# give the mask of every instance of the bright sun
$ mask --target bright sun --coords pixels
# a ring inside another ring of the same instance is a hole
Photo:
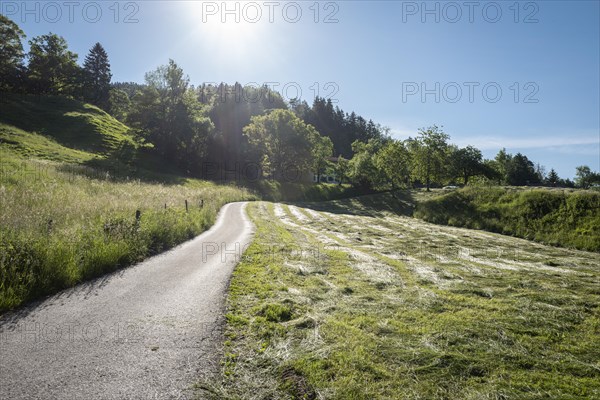
[[[238,5],[237,13],[232,7],[227,13],[222,10],[222,2],[189,2],[190,12],[194,17],[195,22],[197,26],[194,32],[194,36],[199,37],[202,42],[214,52],[220,53],[225,52],[231,57],[233,52],[236,56],[245,57],[250,55],[259,48],[264,37],[264,28],[265,24],[260,21],[254,23],[250,22],[248,18],[255,18],[250,14],[244,13],[242,7]]]

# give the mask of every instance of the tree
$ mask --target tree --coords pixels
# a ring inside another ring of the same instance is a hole
[[[589,166],[585,165],[576,167],[576,174],[575,185],[578,187],[587,189],[593,184],[600,183],[600,173],[592,171]]]
[[[109,91],[108,111],[113,117],[122,122],[126,121],[131,106],[131,102],[127,93],[123,90],[115,88],[111,88]]]
[[[560,179],[558,175],[554,169],[552,168],[548,174],[548,175],[546,178],[546,183],[551,186],[554,187],[555,187],[560,183]]]
[[[353,157],[352,143],[358,140],[366,144],[370,139],[383,138],[386,134],[386,129],[370,120],[369,121],[353,112],[349,114],[333,104],[332,99],[327,99],[317,96],[314,101],[311,108],[304,102],[294,99],[290,100],[290,107],[304,122],[313,125],[322,135],[330,138],[334,146],[334,155],[349,158]]]
[[[206,154],[208,140],[214,128],[207,114],[206,107],[199,103],[195,92],[189,88],[189,79],[185,76],[183,71],[172,59],[168,64],[146,74],[146,87],[134,96],[132,108],[128,120],[131,126],[154,145],[157,152],[164,158],[174,162],[182,168],[191,171],[198,167]]]
[[[300,118],[304,120],[306,120],[306,119],[311,111],[310,107],[306,101],[305,100],[301,100],[297,98],[294,98],[289,100],[289,108]]]
[[[413,139],[409,139],[408,144],[414,164],[413,174],[415,178],[425,182],[427,190],[429,192],[431,181],[440,182],[444,175],[447,162],[446,158],[449,136],[442,131],[440,127],[434,125],[428,128],[423,128],[419,130],[418,138]]]
[[[338,180],[340,186],[349,179],[349,174],[350,170],[349,161],[340,155],[337,159],[337,161],[334,166],[334,171]]]
[[[385,144],[381,139],[370,139],[367,143],[357,140],[352,145],[352,150],[355,154],[349,162],[349,177],[353,185],[364,190],[369,190],[381,184],[384,180],[383,172],[375,165],[374,159],[374,155],[378,153]]]
[[[451,153],[451,160],[454,171],[463,179],[463,183],[467,185],[470,177],[482,175],[486,172],[483,163],[483,157],[480,150],[472,146],[468,146],[464,148],[457,149]]]
[[[403,142],[395,140],[390,140],[377,152],[374,158],[374,164],[383,174],[384,178],[393,190],[397,189],[398,187],[410,185],[410,167],[411,165],[410,154]]]
[[[76,95],[80,78],[80,69],[76,62],[77,60],[77,55],[69,50],[65,39],[52,33],[33,38],[29,43],[30,45],[28,71],[28,76],[33,92],[40,94],[67,95]]]
[[[507,152],[505,148],[502,148],[495,157],[494,162],[495,160],[494,166],[500,178],[501,183],[508,184],[508,173],[509,165],[512,160],[512,155]]]
[[[575,183],[569,179],[567,178],[563,180],[562,178],[560,181],[559,186],[569,188],[575,188]]]
[[[110,109],[110,84],[112,76],[107,53],[100,43],[96,43],[90,50],[85,59],[83,67],[84,87],[84,99],[89,102],[107,111]]]
[[[313,169],[317,176],[317,182],[320,182],[321,176],[325,171],[330,164],[328,158],[332,156],[333,152],[333,144],[329,138],[324,136],[318,135],[318,137],[313,137],[314,143],[312,143],[313,151]]]
[[[535,184],[540,182],[539,176],[536,172],[533,162],[529,160],[526,156],[518,152],[516,155],[510,158],[510,162],[508,162],[506,171],[508,184],[515,186],[522,186]]]
[[[505,184],[516,186],[522,186],[536,184],[542,182],[541,176],[545,175],[543,167],[538,164],[537,171],[533,162],[528,159],[525,155],[518,153],[515,155],[510,154],[503,148],[497,153],[493,166],[497,173],[501,177],[500,181]]]
[[[250,145],[255,147],[261,158],[263,170],[273,177],[278,180],[288,180],[297,178],[299,174],[308,172],[315,165],[315,154],[313,146],[322,139],[314,127],[305,123],[290,110],[275,109],[258,116],[252,116],[250,124],[243,129],[243,133],[248,139]]]
[[[23,63],[24,53],[22,44],[22,40],[25,36],[24,32],[12,21],[0,13],[0,91],[13,90],[17,88],[23,73]]]
[[[545,166],[541,165],[540,163],[536,163],[535,166],[535,170],[536,178],[537,182],[545,182],[547,178],[547,175]]]
[[[239,161],[260,162],[257,156],[252,153],[253,148],[248,144],[247,137],[243,135],[243,128],[249,124],[252,116],[262,115],[266,110],[287,108],[285,102],[281,96],[266,85],[259,87],[248,85],[244,87],[237,82],[233,85],[222,83],[218,85],[208,85],[204,84],[197,89],[198,98],[200,102],[210,107],[210,117],[216,127],[216,133],[211,144],[211,156],[217,165],[226,170],[231,168]]]

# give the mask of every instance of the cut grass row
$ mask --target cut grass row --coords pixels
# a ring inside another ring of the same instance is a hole
[[[600,330],[600,257],[596,254],[544,246],[527,241],[494,234],[429,224],[368,207],[374,200],[363,199],[324,203],[306,208],[254,202],[248,209],[257,227],[255,240],[234,272],[230,290],[223,369],[220,379],[200,383],[202,394],[221,399],[285,399],[294,398],[353,399],[489,399],[594,398],[600,396],[600,351],[596,343]]]

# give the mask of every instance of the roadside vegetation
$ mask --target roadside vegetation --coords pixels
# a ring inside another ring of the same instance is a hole
[[[321,201],[332,200],[356,196],[363,193],[350,185],[313,184],[290,182],[281,182],[273,180],[262,180],[257,181],[247,182],[246,185],[259,193],[262,199],[270,201]]]
[[[600,327],[599,254],[552,247],[497,234],[437,225],[401,215],[407,211],[405,200],[381,195],[301,206],[256,202],[247,208],[258,229],[254,241],[233,274],[228,302],[225,351],[220,378],[198,384],[201,395],[219,399],[451,399],[526,399],[559,398],[586,399],[600,397],[600,351],[596,343]]]
[[[100,171],[87,167],[41,160],[28,160],[10,154],[4,150],[2,154],[2,173],[0,177],[0,255],[0,311],[15,307],[26,301],[50,294],[83,281],[131,264],[170,248],[197,235],[211,226],[220,207],[227,202],[254,199],[254,195],[243,189],[191,179],[180,179],[178,183],[144,182],[133,177],[128,180],[115,180]],[[186,213],[186,199],[189,207]]]
[[[58,96],[11,95],[3,96],[1,104],[3,112],[0,118],[0,271],[0,312],[126,266],[168,249],[195,236],[211,226],[220,207],[227,202],[257,199],[253,191],[233,185],[215,183],[186,177],[169,167],[156,168],[154,155],[141,151],[136,159],[130,158],[131,154],[144,146],[132,140],[130,129],[97,107]]]

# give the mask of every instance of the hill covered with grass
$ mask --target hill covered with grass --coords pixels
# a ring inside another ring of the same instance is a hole
[[[484,230],[537,241],[553,245],[592,251],[600,251],[600,193],[595,191],[538,189],[529,190],[510,188],[484,188],[469,187],[418,203],[414,216],[433,223]]]
[[[227,202],[257,198],[253,192],[240,187],[192,179],[173,172],[147,154],[137,159],[135,164],[123,158],[123,149],[135,150],[136,146],[128,128],[97,107],[66,98],[11,95],[2,97],[0,123],[0,311],[15,307],[25,302],[131,264],[172,247],[202,232],[212,224],[220,207]]]
[[[128,134],[129,128],[118,121],[102,110],[92,105],[83,103],[76,100],[55,96],[44,96],[4,94],[0,103],[3,111],[0,115],[0,126],[2,133],[0,137],[4,143],[11,144],[15,150],[24,155],[33,155],[44,158],[56,158],[73,156],[72,150],[87,152],[99,156],[105,156],[115,151],[125,143],[133,143],[132,137]],[[85,160],[90,158],[81,154],[74,160]],[[48,147],[50,142],[60,145]],[[38,138],[36,134],[44,137],[48,141]]]
[[[244,188],[237,182],[214,182],[192,178],[161,160],[144,146],[136,142],[128,127],[97,107],[64,97],[3,94],[0,98],[0,243],[0,311],[13,308],[25,302],[131,264],[172,247],[200,233],[211,226],[219,209],[227,202],[265,198],[277,200],[317,200],[335,198],[352,194],[348,186],[285,183],[263,180],[247,183]]]

